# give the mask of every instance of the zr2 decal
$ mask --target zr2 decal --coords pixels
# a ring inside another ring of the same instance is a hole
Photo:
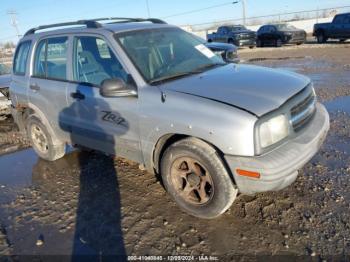
[[[103,114],[102,119],[104,121],[112,123],[116,125],[120,125],[126,127],[128,127],[128,124],[126,120],[118,114],[114,113],[110,111],[102,111]]]

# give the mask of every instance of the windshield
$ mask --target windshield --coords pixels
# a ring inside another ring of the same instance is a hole
[[[209,49],[203,45],[203,42],[196,37],[180,29],[174,28],[166,28],[162,29],[155,29],[134,31],[117,34],[116,38],[140,72],[146,81],[152,84],[162,81],[170,80],[179,77],[202,72],[216,66],[225,64],[222,58],[218,57]]]
[[[293,30],[298,29],[292,25],[284,24],[279,24],[275,26],[279,29],[277,30]]]

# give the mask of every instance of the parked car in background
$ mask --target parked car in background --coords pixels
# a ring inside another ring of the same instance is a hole
[[[205,43],[206,46],[217,55],[223,58],[224,61],[228,63],[239,63],[240,61],[237,50],[239,49],[235,46],[236,45],[223,43],[212,42],[210,43]]]
[[[222,26],[218,28],[217,32],[215,32],[211,34],[207,34],[207,40],[209,43],[212,42],[217,42],[228,43],[233,44],[239,47],[242,46],[248,46],[252,48],[256,46],[256,34],[254,31],[248,30],[245,26],[239,25],[233,25],[231,26]]]
[[[307,35],[305,31],[288,24],[272,24],[268,25],[265,25],[260,28],[257,33],[257,47],[271,46],[280,47],[284,44],[295,44],[299,45],[305,43]]]
[[[340,14],[336,15],[331,23],[319,23],[314,25],[314,29],[313,34],[317,39],[318,44],[319,43],[324,43],[329,39],[338,39],[342,42],[347,41],[345,40],[350,39],[350,13],[343,13],[345,14]]]
[[[231,44],[212,42],[208,43],[207,41],[202,38],[196,35],[193,35],[199,40],[214,53],[223,59],[225,62],[230,63],[239,63],[240,61],[239,57],[238,56],[238,49],[235,45]]]
[[[8,97],[9,96],[9,92],[8,89],[10,85],[11,81],[10,68],[3,64],[0,64],[0,97],[4,96]]]

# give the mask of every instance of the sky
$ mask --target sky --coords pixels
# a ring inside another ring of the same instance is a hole
[[[147,0],[48,0],[0,0],[0,42],[12,41],[16,42],[17,40],[15,28],[11,24],[11,19],[7,11],[16,11],[19,31],[22,35],[30,28],[45,24],[93,18],[114,16],[115,17],[148,17]],[[148,0],[149,8],[151,17],[162,18],[169,23],[177,25],[197,24],[232,19],[238,19],[242,17],[242,3],[232,4],[235,0],[230,1],[220,0],[177,0],[173,1],[165,0]],[[342,6],[350,6],[350,0],[246,0],[247,17],[257,16],[298,11],[306,10],[310,10]],[[206,7],[214,7],[198,12],[188,13],[188,11],[208,8]],[[179,13],[187,13],[182,15],[172,16]]]

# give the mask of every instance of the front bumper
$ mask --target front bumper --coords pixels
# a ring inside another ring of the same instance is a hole
[[[256,39],[254,38],[252,39],[239,39],[234,41],[234,44],[237,46],[256,46]]]
[[[241,193],[251,195],[259,192],[274,191],[280,190],[290,185],[296,180],[298,173],[298,169],[302,168],[318,151],[325,139],[329,129],[329,116],[324,106],[318,103],[316,112],[314,118],[304,130],[302,130],[298,136],[270,152],[260,156],[252,157],[239,157],[226,155],[225,158],[234,176],[235,181]],[[247,170],[260,173],[260,178],[251,178],[237,175],[236,169]]]

